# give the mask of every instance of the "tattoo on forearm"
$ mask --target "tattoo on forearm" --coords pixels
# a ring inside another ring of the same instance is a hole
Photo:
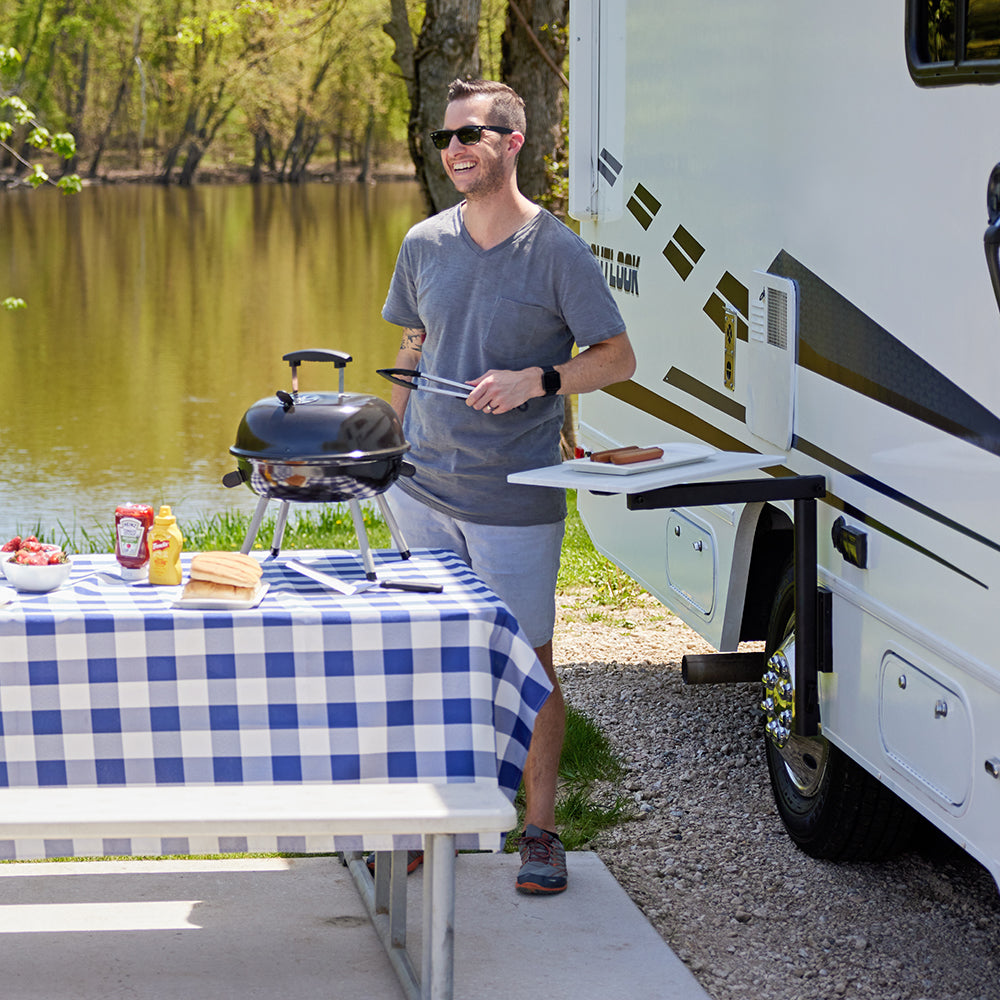
[[[405,328],[400,346],[404,350],[408,349],[418,352],[422,352],[422,345],[426,337],[425,331],[411,328]]]

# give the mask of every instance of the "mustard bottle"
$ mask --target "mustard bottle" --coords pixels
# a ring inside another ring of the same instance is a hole
[[[150,553],[149,564],[149,584],[168,585],[179,585],[182,581],[182,570],[180,558],[183,545],[183,538],[169,505],[161,506],[148,535],[148,544]]]

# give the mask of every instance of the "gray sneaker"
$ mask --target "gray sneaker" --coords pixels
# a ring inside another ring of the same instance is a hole
[[[519,851],[522,864],[516,879],[516,888],[518,892],[529,894],[556,893],[564,891],[567,885],[567,871],[564,845],[557,835],[528,824],[519,840]]]

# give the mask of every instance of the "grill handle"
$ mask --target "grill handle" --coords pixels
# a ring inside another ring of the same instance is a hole
[[[344,352],[327,349],[305,349],[286,353],[281,359],[289,363],[292,373],[292,394],[298,393],[298,367],[303,361],[332,362],[339,371],[339,391],[342,396],[345,390],[344,383],[344,369],[347,363],[353,360],[351,355]]]

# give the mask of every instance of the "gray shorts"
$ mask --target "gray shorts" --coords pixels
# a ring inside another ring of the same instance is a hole
[[[436,548],[454,551],[509,607],[533,646],[538,648],[552,639],[555,620],[555,593],[565,521],[525,526],[487,525],[454,519],[421,503],[394,486],[386,496],[407,545],[413,548]]]

